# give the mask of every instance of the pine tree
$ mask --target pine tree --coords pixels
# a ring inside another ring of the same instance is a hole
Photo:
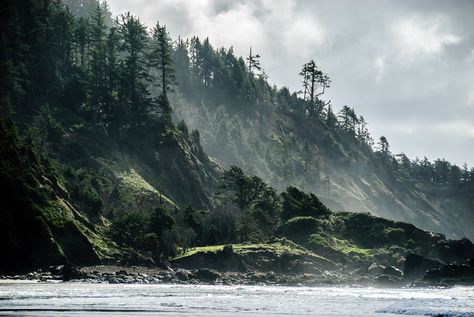
[[[325,89],[330,87],[331,79],[319,69],[314,60],[311,61],[303,65],[299,75],[302,76],[303,90],[303,99],[309,101],[308,111],[311,116],[319,117],[322,113],[323,109],[326,104],[321,102],[316,102],[319,96],[325,93]]]
[[[109,29],[106,41],[106,84],[107,86],[106,103],[107,108],[105,110],[108,116],[107,121],[111,126],[114,131],[118,130],[121,126],[124,118],[126,114],[124,112],[122,106],[118,101],[119,78],[118,53],[118,49],[119,35],[115,26]]]
[[[338,116],[339,118],[340,125],[343,130],[344,131],[349,133],[353,135],[355,135],[356,126],[359,124],[359,119],[355,113],[354,109],[349,107],[350,106],[345,105],[341,110]]]
[[[110,92],[107,83],[107,27],[105,23],[105,13],[100,5],[97,5],[96,9],[92,17],[90,29],[91,31],[91,50],[89,90],[90,92],[88,100],[90,109],[97,124],[99,124],[106,128],[109,123],[111,107],[108,103],[110,99],[108,96]]]
[[[185,41],[179,37],[173,52],[173,64],[175,69],[176,77],[176,81],[180,88],[180,90],[184,93],[188,92],[190,85],[190,75],[189,77],[190,70],[189,49],[188,51],[189,44],[188,40]]]
[[[117,20],[118,29],[120,36],[120,49],[125,56],[125,60],[120,67],[121,75],[120,88],[119,97],[130,113],[131,125],[135,126],[143,124],[150,109],[150,94],[145,83],[150,80],[147,71],[147,62],[145,56],[148,39],[146,28],[139,19],[129,13],[121,15]]]
[[[86,69],[88,64],[89,48],[90,38],[90,28],[89,19],[80,17],[75,24],[74,33],[74,44],[75,42],[74,56],[75,64],[79,66],[84,69]]]
[[[248,70],[249,74],[253,75],[254,70],[259,71],[261,71],[260,60],[258,60],[262,57],[258,54],[253,55],[252,52],[252,47],[250,47],[250,51],[249,54],[246,59],[247,61],[248,66]]]
[[[204,86],[209,87],[211,86],[211,79],[213,78],[213,74],[215,61],[215,55],[213,47],[210,43],[209,38],[206,38],[203,43],[200,52],[202,60],[202,64],[200,76]]]
[[[190,65],[191,75],[193,82],[197,82],[200,81],[200,75],[202,67],[202,59],[201,48],[202,46],[199,38],[197,37],[192,37],[190,41],[189,56],[190,54]]]
[[[331,105],[330,104],[327,111],[326,120],[326,125],[331,129],[335,129],[337,126],[337,118],[332,109]]]
[[[151,54],[151,66],[157,69],[160,77],[161,93],[158,99],[158,104],[160,108],[165,124],[171,124],[171,114],[172,110],[169,104],[169,101],[167,96],[167,92],[174,92],[173,86],[175,85],[175,73],[173,68],[172,49],[170,38],[165,26],[160,26],[158,21],[153,30],[153,48]]]
[[[379,152],[385,157],[389,157],[391,155],[390,148],[388,141],[385,136],[381,136],[378,143],[379,148]]]

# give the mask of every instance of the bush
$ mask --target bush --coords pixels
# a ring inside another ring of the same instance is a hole
[[[137,249],[144,251],[149,251],[153,253],[151,254],[154,254],[158,251],[159,247],[159,236],[154,233],[143,233],[145,234],[140,234],[135,240],[135,244]]]
[[[402,245],[401,242],[403,242],[405,239],[405,232],[403,229],[399,228],[393,228],[389,227],[383,231],[385,236],[386,236],[387,242],[394,244]]]
[[[141,213],[136,212],[127,214],[120,217],[113,221],[109,231],[109,233],[114,240],[120,245],[136,247],[137,243],[137,238],[146,233],[146,229],[148,221],[147,217]]]
[[[294,187],[289,187],[285,192],[281,194],[283,200],[283,204],[282,219],[287,220],[294,217],[303,216],[320,217],[329,215],[331,212],[325,205],[321,203],[319,199],[314,195],[305,193],[301,191]]]
[[[284,235],[291,239],[300,240],[312,233],[314,233],[320,228],[320,224],[319,220],[313,217],[306,216],[304,217],[295,217],[287,221],[283,226],[282,230]]]
[[[175,220],[168,209],[161,207],[157,207],[152,214],[150,219],[151,231],[156,233],[160,236],[163,231],[173,229],[175,226],[176,222]]]

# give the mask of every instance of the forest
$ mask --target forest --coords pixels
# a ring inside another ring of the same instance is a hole
[[[0,26],[0,181],[4,190],[0,201],[2,254],[8,254],[2,269],[43,265],[68,261],[78,264],[111,263],[118,260],[138,264],[163,263],[184,255],[192,248],[216,245],[266,242],[276,238],[289,239],[336,261],[347,264],[355,257],[367,267],[374,261],[402,266],[401,255],[418,247],[428,249],[427,240],[438,248],[457,243],[444,237],[473,238],[472,228],[474,193],[474,168],[453,164],[444,159],[409,158],[403,153],[392,153],[386,137],[374,139],[369,132],[368,123],[348,105],[338,108],[323,96],[333,83],[313,59],[294,71],[301,76],[301,91],[294,92],[272,85],[263,69],[264,57],[250,52],[248,56],[236,56],[231,48],[214,48],[208,38],[172,39],[166,27],[158,21],[152,26],[146,26],[130,12],[113,17],[107,2],[85,1],[26,0],[2,2]],[[374,178],[367,188],[387,186],[387,196],[361,199],[371,201],[374,217],[357,204],[349,211],[344,203],[342,179]],[[426,213],[413,217],[393,207],[377,213],[377,208],[397,201],[396,190],[413,197]],[[446,203],[442,212],[423,205],[425,197],[438,196],[439,191],[456,203]],[[339,209],[362,214],[335,213]],[[430,235],[421,229],[443,233]],[[473,245],[466,238],[461,245]],[[422,229],[407,224],[411,220]],[[459,207],[450,214],[444,211]]]

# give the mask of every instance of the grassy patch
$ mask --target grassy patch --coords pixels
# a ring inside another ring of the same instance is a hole
[[[333,237],[332,239],[334,244],[333,244],[335,249],[345,254],[355,253],[360,256],[367,257],[372,256],[374,253],[374,249],[364,248],[356,245],[347,240],[340,239]]]
[[[302,247],[290,241],[284,239],[280,239],[274,241],[265,243],[249,244],[231,244],[234,252],[243,255],[250,252],[271,252],[277,255],[280,255],[284,253],[288,253],[296,255],[303,255],[316,256],[316,255]],[[196,247],[189,249],[183,254],[176,257],[175,260],[194,255],[198,253],[208,253],[206,252],[216,253],[222,251],[225,245],[215,245],[211,246]]]
[[[334,236],[329,236],[321,234],[312,234],[309,239],[308,244],[316,250],[319,248],[329,248],[333,250],[347,255],[351,254],[355,254],[359,256],[364,258],[371,257],[376,251],[376,250],[359,246],[350,241],[345,239],[341,239]]]

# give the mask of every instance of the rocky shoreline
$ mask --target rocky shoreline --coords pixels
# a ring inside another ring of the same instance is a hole
[[[421,278],[408,278],[396,271],[391,273],[389,268],[366,275],[359,275],[353,272],[326,272],[322,274],[298,273],[278,274],[272,271],[268,272],[220,272],[206,268],[193,269],[173,268],[164,269],[151,267],[131,266],[102,265],[86,267],[78,267],[67,265],[59,265],[46,268],[23,274],[11,275],[0,275],[0,283],[6,280],[40,282],[104,283],[115,284],[178,284],[201,285],[263,285],[298,286],[326,286],[330,285],[347,286],[401,287],[412,286],[437,286],[474,285],[474,267],[467,265],[452,265],[443,268],[430,271]]]

